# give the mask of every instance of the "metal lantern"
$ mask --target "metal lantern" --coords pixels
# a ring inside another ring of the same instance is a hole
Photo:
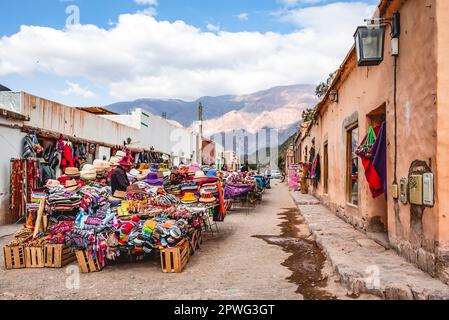
[[[355,42],[357,57],[357,61],[359,66],[372,66],[379,65],[383,61],[384,55],[384,46],[385,30],[385,26],[374,26],[376,27],[359,26],[355,34]]]

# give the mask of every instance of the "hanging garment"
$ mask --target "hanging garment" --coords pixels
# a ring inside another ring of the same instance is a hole
[[[72,148],[69,144],[65,144],[62,155],[61,164],[60,166],[63,172],[65,172],[65,169],[68,167],[73,167],[75,166],[73,158]]]
[[[384,122],[381,127],[371,128],[367,135],[362,142],[356,153],[361,159],[364,169],[366,178],[373,198],[377,198],[385,192],[386,188],[386,163],[386,147],[385,132],[386,126]],[[370,140],[372,140],[373,132],[375,136],[374,144],[370,147]],[[376,157],[376,161],[379,172],[378,172],[374,163]]]
[[[380,194],[385,193],[386,196],[387,190],[387,175],[386,154],[387,156],[386,147],[386,124],[384,121],[382,124],[376,140],[371,150],[371,154],[373,154],[373,166],[378,175],[381,182],[381,189],[379,190]]]
[[[313,179],[314,187],[317,188],[320,180],[321,174],[320,160],[320,156],[318,153],[317,156],[315,159],[313,166]]]
[[[313,145],[310,150],[310,154],[309,161],[307,161],[311,164],[313,163],[315,156],[315,148]]]

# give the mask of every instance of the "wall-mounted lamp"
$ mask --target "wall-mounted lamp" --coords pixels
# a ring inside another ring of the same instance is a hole
[[[338,103],[338,91],[336,90],[332,90],[331,92],[330,90],[329,97],[330,101],[333,102]]]
[[[354,34],[358,66],[373,66],[378,65],[384,60],[384,44],[386,25],[391,25],[392,49],[392,55],[399,55],[399,44],[398,39],[400,35],[400,15],[398,11],[390,18],[376,18],[364,20],[369,24],[366,26],[359,26],[356,31],[355,36]]]

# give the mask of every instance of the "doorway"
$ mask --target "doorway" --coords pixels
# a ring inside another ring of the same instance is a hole
[[[385,194],[383,194],[375,198],[370,195],[368,198],[368,218],[369,216],[367,231],[384,243],[388,244],[388,209],[387,200]],[[371,127],[373,127],[374,131],[378,132],[383,123],[385,132],[383,133],[386,137],[386,104],[383,105],[371,111],[367,116],[367,130]],[[386,157],[386,153],[381,156]],[[385,180],[386,178],[386,171],[385,173]],[[376,138],[379,138],[379,134]],[[384,160],[386,164],[386,159],[384,159]]]

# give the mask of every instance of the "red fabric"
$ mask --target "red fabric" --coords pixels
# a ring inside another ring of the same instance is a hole
[[[62,153],[61,165],[60,166],[63,172],[65,173],[65,169],[68,167],[73,167],[75,166],[72,154],[72,151],[71,146],[70,146],[66,144]]]
[[[379,191],[379,190],[383,190],[383,183],[372,162],[372,158],[367,158],[361,155],[359,157],[361,158],[362,164],[364,168],[366,178],[369,185],[370,190],[372,194],[373,198],[377,198],[379,196],[383,194],[384,193]],[[377,136],[380,130],[380,127],[379,127],[374,128],[374,129],[376,136]],[[366,136],[362,141],[361,145],[365,144]]]

